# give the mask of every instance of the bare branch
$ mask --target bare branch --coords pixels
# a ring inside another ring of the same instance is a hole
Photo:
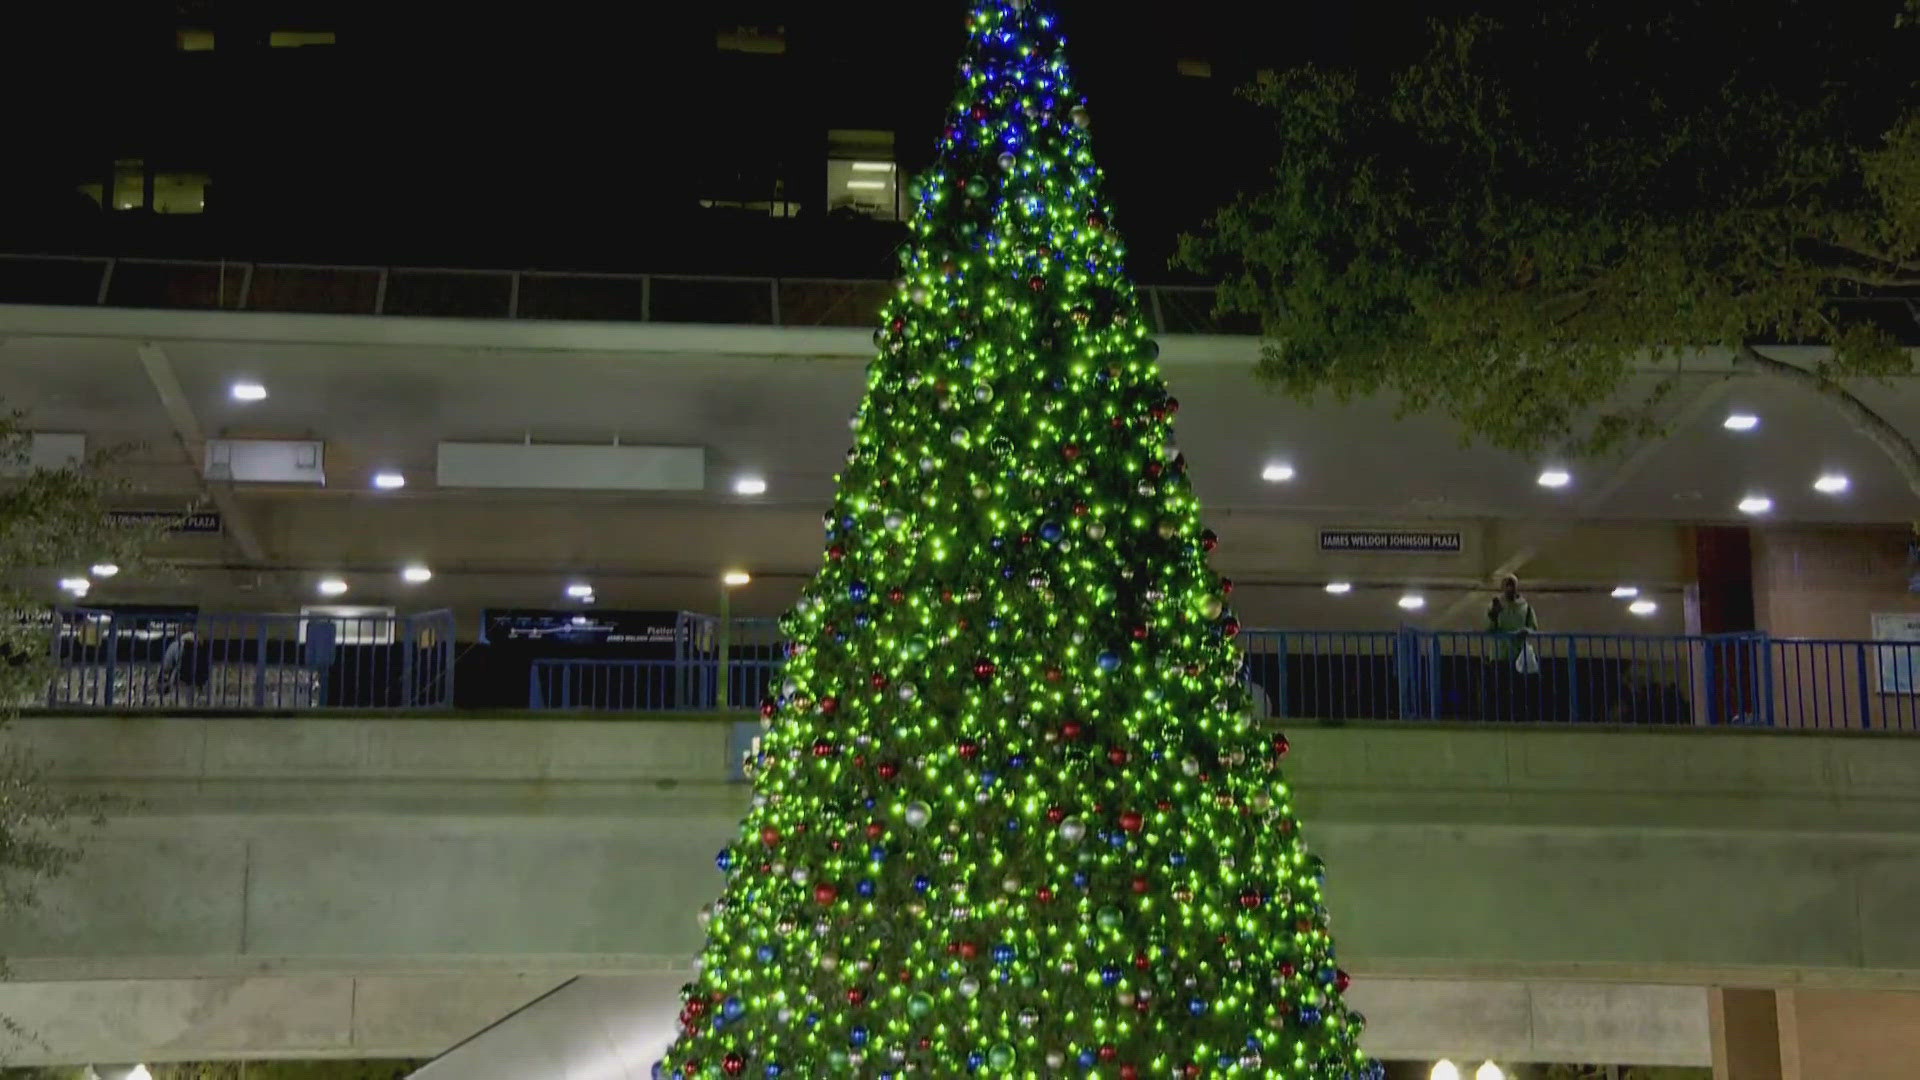
[[[1883,452],[1897,468],[1915,495],[1920,497],[1920,447],[1897,428],[1837,381],[1805,368],[1764,355],[1748,343],[1742,343],[1736,351],[1734,364],[1808,388],[1822,395],[1855,429]]]

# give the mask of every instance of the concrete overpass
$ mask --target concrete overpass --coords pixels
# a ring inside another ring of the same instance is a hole
[[[20,721],[5,737],[44,759],[64,787],[125,799],[89,840],[83,865],[45,890],[40,910],[0,930],[17,981],[0,986],[0,1013],[22,1021],[44,1044],[11,1047],[15,1062],[253,1057],[434,1055],[579,975],[612,980],[658,1027],[636,1037],[665,1039],[675,991],[700,940],[692,914],[720,888],[710,862],[743,810],[747,789],[729,781],[731,723],[718,719],[583,721],[540,719],[47,719]],[[1309,840],[1329,858],[1336,927],[1379,1055],[1706,1064],[1729,1007],[1741,1016],[1804,1003],[1803,1015],[1862,1017],[1910,1007],[1920,970],[1920,741],[1872,735],[1367,726],[1290,729]],[[1753,988],[1761,997],[1714,993],[1717,987]]]

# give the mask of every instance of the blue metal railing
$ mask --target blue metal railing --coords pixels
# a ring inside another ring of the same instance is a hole
[[[270,711],[326,709],[438,709],[453,704],[455,619],[447,610],[414,615],[149,613],[64,609],[54,612],[52,668],[45,705],[55,709]]]
[[[717,707],[721,665],[717,659],[658,660],[592,659],[535,659],[530,668],[528,705],[535,710],[591,711],[714,711]],[[727,663],[728,708],[738,710],[754,709],[770,692],[779,666],[775,660],[736,658]]]

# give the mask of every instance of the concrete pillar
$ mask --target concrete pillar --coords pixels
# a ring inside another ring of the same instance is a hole
[[[1715,1080],[1908,1080],[1916,1074],[1915,1062],[1920,1062],[1920,994],[1894,992],[1796,989],[1776,991],[1726,988],[1714,990],[1710,1003]]]

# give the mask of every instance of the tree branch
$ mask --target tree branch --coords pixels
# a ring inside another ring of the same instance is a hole
[[[1807,369],[1762,354],[1750,344],[1742,343],[1735,352],[1734,366],[1784,380],[1817,392],[1831,405],[1863,436],[1881,450],[1894,465],[1915,495],[1920,497],[1920,447],[1897,428],[1838,382]]]
[[[1819,238],[1817,242],[1839,249],[1876,263],[1899,270],[1920,273],[1920,260],[1903,259],[1893,253],[1861,241],[1829,238]]]
[[[1894,288],[1905,288],[1920,287],[1920,272],[1911,274],[1889,273],[1880,273],[1843,266],[1822,267],[1820,271],[1826,277],[1870,286]]]

